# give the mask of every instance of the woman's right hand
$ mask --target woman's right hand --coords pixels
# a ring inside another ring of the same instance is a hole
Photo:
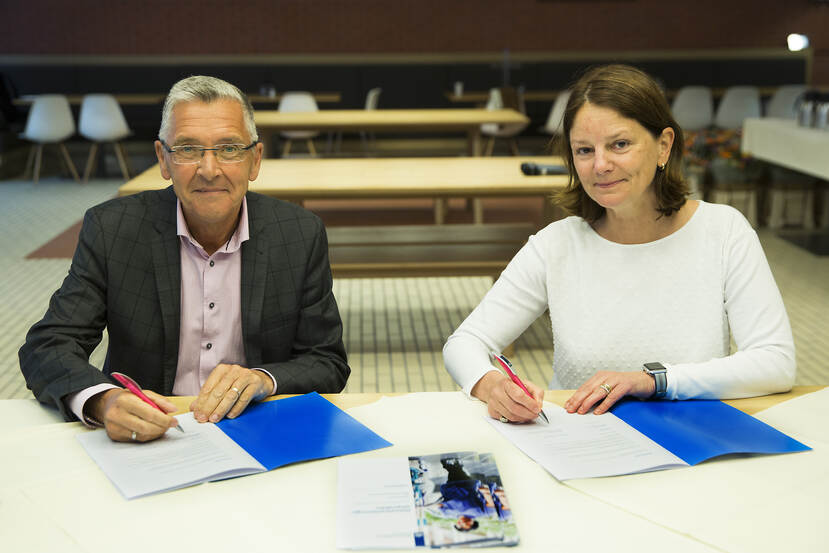
[[[542,407],[544,391],[530,381],[523,382],[534,397],[529,397],[523,390],[502,373],[496,370],[492,370],[487,373],[476,383],[470,392],[473,396],[487,403],[489,415],[497,420],[503,417],[512,422],[526,422],[531,421],[538,417]]]

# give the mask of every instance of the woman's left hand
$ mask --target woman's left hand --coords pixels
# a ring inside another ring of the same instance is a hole
[[[599,371],[582,385],[567,401],[564,406],[569,413],[585,414],[593,407],[593,413],[597,415],[605,412],[619,400],[628,395],[640,398],[650,398],[655,391],[655,383],[654,378],[643,371],[620,372],[606,371]]]

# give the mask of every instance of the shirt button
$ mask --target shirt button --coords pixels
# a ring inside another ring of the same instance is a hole
[[[209,304],[209,308],[212,309],[213,309],[215,305],[214,302],[210,302]]]
[[[215,263],[214,260],[210,260],[209,264],[211,268],[212,267],[213,267]]]
[[[206,347],[208,350],[212,349],[212,343],[207,343]]]

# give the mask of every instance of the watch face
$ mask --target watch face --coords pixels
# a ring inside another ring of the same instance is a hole
[[[665,372],[666,368],[660,363],[656,362],[649,363],[645,363],[644,366],[645,370],[650,373],[653,372]]]

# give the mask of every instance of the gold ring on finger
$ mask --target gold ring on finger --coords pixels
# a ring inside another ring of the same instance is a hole
[[[499,421],[502,423],[508,423],[509,421],[506,417],[502,416],[500,416]]]
[[[605,391],[606,394],[609,395],[613,389],[614,388],[606,383],[603,383],[598,387]]]
[[[235,387],[232,387],[231,390],[235,392],[238,398],[241,394],[239,389]]]
[[[132,431],[131,436],[131,441],[137,441],[137,433],[136,431]]]

